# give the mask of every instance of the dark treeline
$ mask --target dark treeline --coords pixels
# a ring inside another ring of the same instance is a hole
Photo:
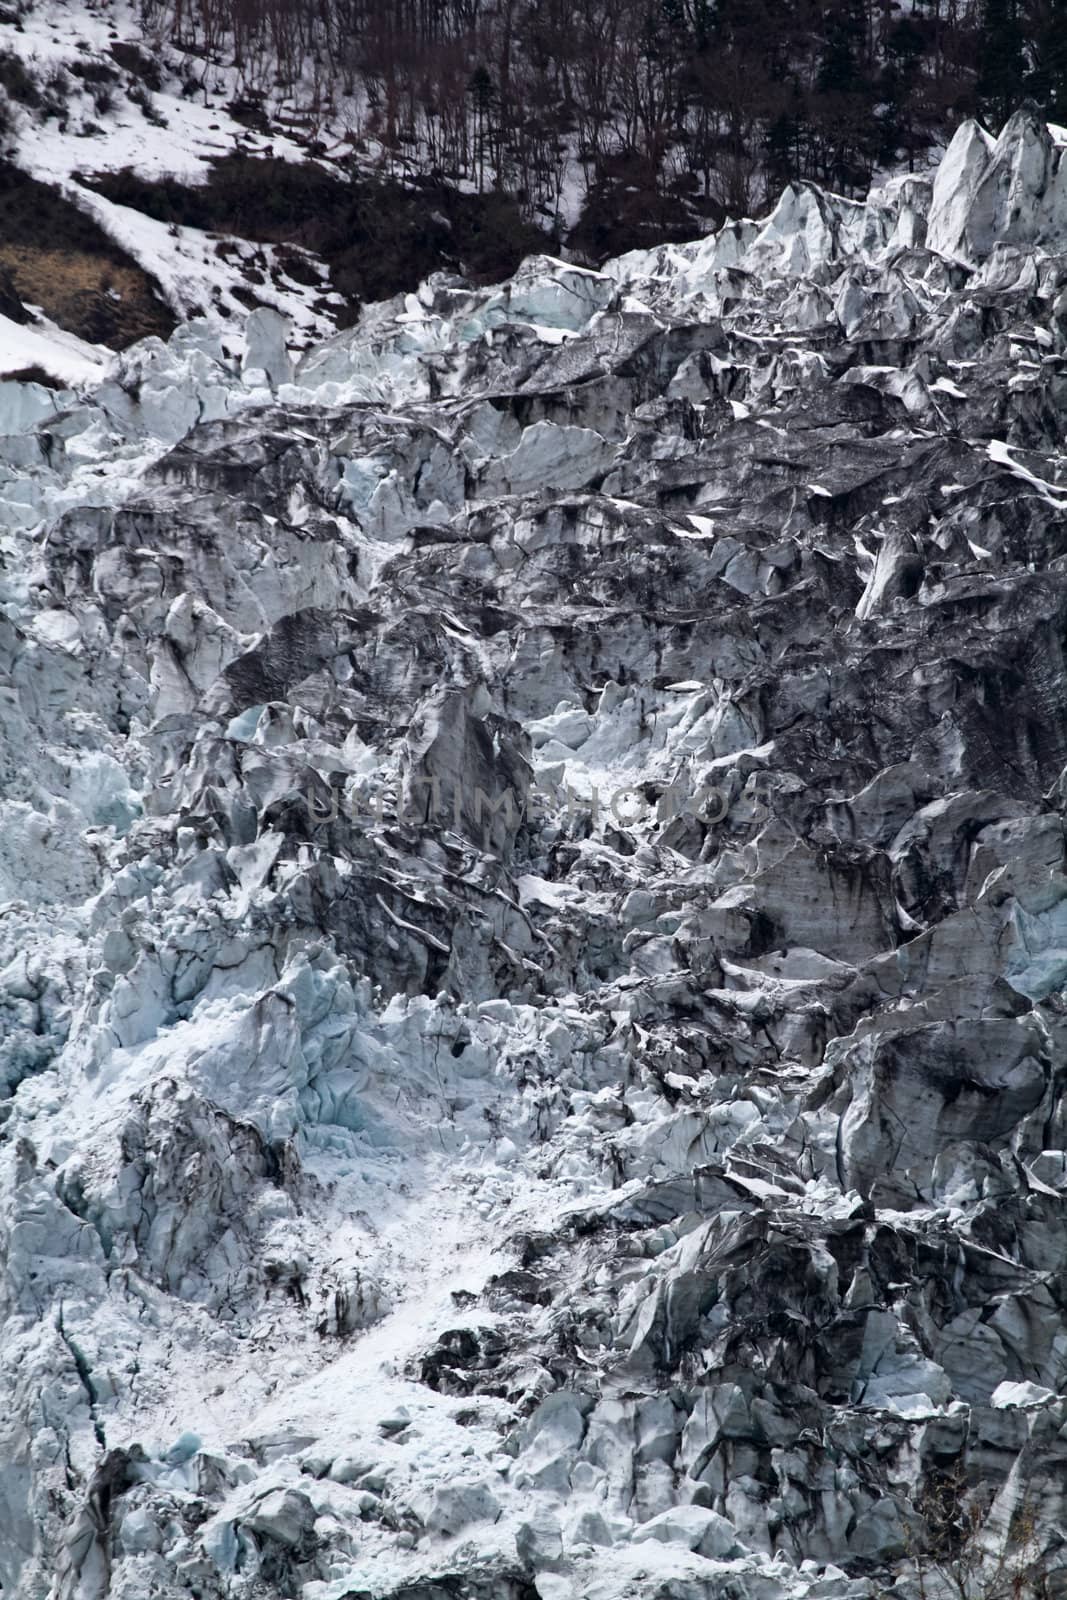
[[[354,140],[375,142],[389,164],[518,194],[532,215],[555,218],[565,195],[593,254],[621,234],[692,232],[695,219],[752,212],[792,178],[808,178],[847,193],[862,192],[876,167],[915,162],[965,116],[978,114],[997,126],[1024,96],[1038,100],[1051,120],[1067,121],[1067,0],[443,0],[143,0],[145,25],[203,60],[205,82],[213,64],[238,67],[242,94],[252,101],[287,95],[307,119],[326,122],[345,106]]]

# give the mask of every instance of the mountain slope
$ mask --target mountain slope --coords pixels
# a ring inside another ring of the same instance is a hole
[[[74,335],[118,350],[151,333],[166,337],[177,319],[205,316],[236,338],[249,308],[275,308],[289,319],[300,347],[351,323],[362,302],[415,287],[431,270],[460,268],[484,282],[514,269],[525,252],[544,247],[548,234],[524,219],[510,193],[475,193],[473,183],[448,180],[428,162],[398,169],[374,159],[352,132],[353,96],[335,95],[328,128],[278,95],[254,113],[239,70],[176,47],[162,30],[146,31],[143,9],[112,0],[88,8],[74,0],[51,0],[21,11],[0,10],[0,269],[7,267],[23,300]]]

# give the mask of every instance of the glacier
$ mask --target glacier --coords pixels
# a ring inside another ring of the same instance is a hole
[[[70,389],[0,382],[0,1590],[30,1600],[622,1600],[848,1600],[914,1594],[930,1493],[962,1481],[989,1563],[1025,1516],[1049,1582],[1062,1584],[1067,1438],[1067,667],[1067,155],[1027,108],[996,137],[965,124],[934,175],[892,178],[861,204],[798,185],[766,217],[589,270],[541,256],[489,290],[440,275],[297,356],[281,313],[262,307],[236,332],[204,317],[69,374]]]

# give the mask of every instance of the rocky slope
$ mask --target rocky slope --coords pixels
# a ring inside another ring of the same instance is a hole
[[[903,178],[858,204],[788,189],[771,218],[589,272],[540,258],[491,291],[437,279],[292,362],[279,316],[257,311],[238,340],[198,321],[132,347],[82,392],[1,384],[0,1149],[0,1589],[28,1600],[166,1597],[441,1600],[691,1600],[908,1594],[948,1485],[982,1559],[1060,1567],[1067,1441],[1066,628],[1067,158],[1026,112],[993,140],[962,128],[932,184]]]

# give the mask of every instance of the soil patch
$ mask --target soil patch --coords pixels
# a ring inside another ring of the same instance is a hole
[[[152,333],[166,339],[177,320],[162,298],[155,281],[113,241],[98,224],[52,188],[24,174],[8,163],[0,163],[0,265],[22,303],[41,307],[54,322],[83,339],[119,350]]]

